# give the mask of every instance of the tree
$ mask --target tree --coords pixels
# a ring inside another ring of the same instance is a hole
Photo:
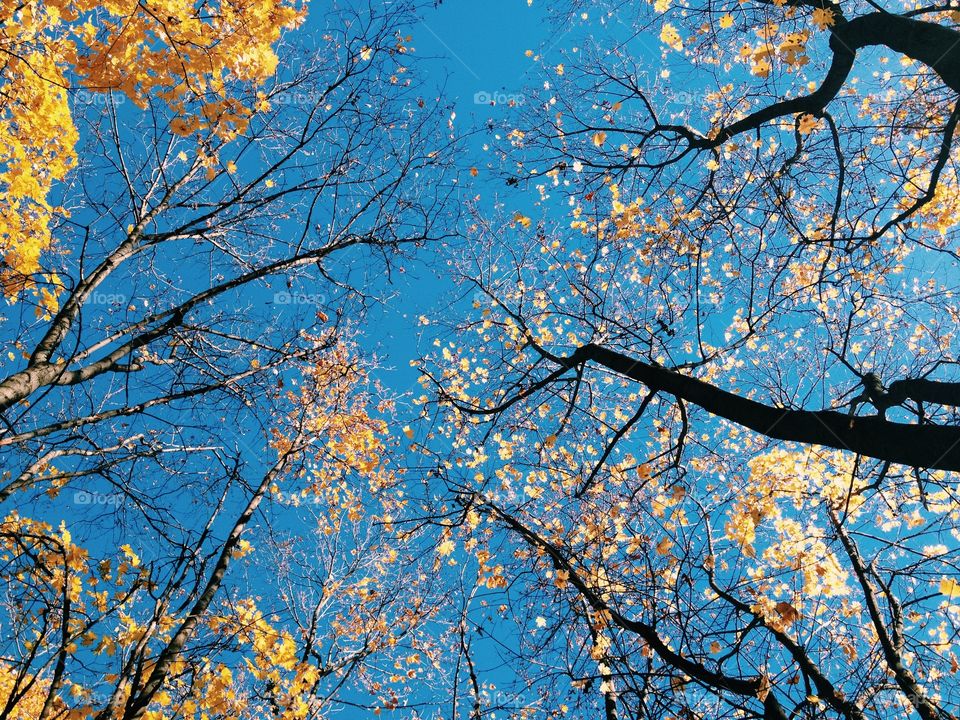
[[[591,42],[578,43],[507,137],[508,184],[531,187],[542,215],[476,219],[476,247],[460,261],[464,281],[473,285],[475,316],[438,338],[442,353],[423,367],[438,434],[456,450],[443,468],[464,547],[474,555],[478,582],[500,595],[500,619],[476,607],[472,627],[477,638],[510,626],[520,646],[502,652],[533,705],[557,716],[604,712],[606,717],[955,718],[958,705],[960,507],[955,478],[960,465],[956,336],[957,106],[960,40],[956,14],[948,7],[786,0],[731,3],[658,1],[650,6],[607,4],[584,11]],[[662,63],[655,70],[636,35],[657,39]]]
[[[4,68],[0,131],[0,278],[9,307],[2,320],[7,346],[0,383],[2,477],[0,717],[81,718],[319,717],[339,703],[389,706],[419,672],[413,660],[402,674],[389,665],[431,650],[422,626],[436,608],[417,539],[397,526],[405,508],[387,425],[392,400],[376,387],[353,340],[354,320],[378,289],[357,284],[355,269],[383,271],[405,251],[447,235],[450,139],[438,123],[438,102],[415,90],[407,29],[417,9],[401,4],[359,10],[333,5],[310,16],[315,38],[292,33],[306,12],[298,2],[74,2],[9,4],[4,10]]]

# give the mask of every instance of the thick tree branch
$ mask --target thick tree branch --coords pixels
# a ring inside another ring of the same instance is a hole
[[[835,43],[831,40],[831,47],[834,52],[832,63],[823,82],[817,90],[807,95],[775,103],[765,107],[712,134],[712,137],[696,141],[692,144],[699,149],[710,149],[718,147],[734,136],[753,130],[774,119],[801,113],[820,114],[836,96],[842,88],[854,64],[855,52],[841,43]]]
[[[800,113],[820,114],[842,89],[852,69],[858,50],[870,46],[884,46],[920,62],[934,70],[948,87],[960,93],[960,33],[947,27],[894,14],[875,12],[845,22],[841,17],[831,33],[830,48],[833,53],[831,65],[824,80],[816,91],[807,95],[774,103],[712,133],[710,137],[693,141],[691,145],[698,149],[711,149],[719,146],[736,135],[753,130],[774,119]],[[816,6],[820,3],[804,2],[794,4]]]
[[[836,44],[853,51],[870,46],[883,46],[905,55],[926,65],[935,71],[947,86],[960,93],[960,32],[936,23],[923,21],[885,12],[876,12],[838,24],[831,39],[831,46],[836,53]]]
[[[824,446],[848,451],[907,466],[960,472],[960,428],[937,425],[912,425],[887,421],[881,417],[856,417],[828,410],[818,411],[798,410],[774,407],[740,396],[699,380],[594,344],[587,344],[560,361],[567,368],[577,367],[587,362],[593,362],[621,375],[642,383],[650,389],[665,392],[698,406],[710,413],[774,439]],[[953,385],[919,380],[921,390],[933,385]]]

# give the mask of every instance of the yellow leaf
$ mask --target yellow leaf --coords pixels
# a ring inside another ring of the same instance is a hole
[[[798,128],[798,132],[802,135],[809,135],[819,124],[818,120],[809,114],[803,114],[800,118]]]
[[[592,138],[593,144],[597,147],[601,147],[605,143],[607,135],[604,131],[598,131],[593,134]]]
[[[529,228],[532,222],[530,218],[525,216],[521,213],[518,212],[514,214],[513,221],[521,224],[525,228]]]
[[[788,602],[782,601],[775,604],[775,609],[782,619],[785,627],[790,625],[801,617],[800,612],[792,605]]]
[[[821,30],[823,30],[834,25],[836,20],[832,9],[817,8],[813,10],[812,19],[815,25]]]
[[[683,47],[682,41],[678,31],[669,23],[665,23],[660,33],[660,40],[667,46],[676,51],[682,51]]]
[[[950,578],[943,578],[939,584],[939,589],[940,593],[949,597],[960,597],[960,583]]]
[[[133,567],[138,567],[140,563],[140,558],[133,551],[129,544],[125,544],[121,546],[121,550],[123,551],[125,556],[129,559],[130,563]]]

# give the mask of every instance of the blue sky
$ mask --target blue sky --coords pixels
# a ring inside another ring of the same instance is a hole
[[[493,0],[489,2],[466,2],[461,0],[444,3],[432,11],[428,11],[415,30],[414,43],[420,56],[439,59],[429,66],[436,79],[448,78],[447,89],[451,97],[458,100],[458,112],[477,110],[483,112],[490,106],[475,103],[474,93],[499,91],[507,93],[522,91],[524,85],[534,78],[536,71],[534,64],[524,54],[525,50],[538,47],[549,35],[544,13],[539,7],[530,5],[524,0]]]
[[[524,0],[492,0],[488,2],[448,1],[425,11],[422,20],[410,30],[417,56],[422,63],[419,71],[428,90],[439,92],[454,105],[456,131],[466,134],[491,122],[500,127],[512,111],[505,101],[512,98],[521,100],[525,86],[543,81],[540,64],[524,54],[527,49],[539,49],[551,36],[543,9]],[[428,248],[392,277],[394,299],[372,312],[362,329],[361,341],[368,351],[376,351],[389,368],[378,376],[395,393],[417,390],[418,373],[408,363],[428,351],[418,319],[421,315],[436,316],[450,310],[451,305],[466,309],[470,298],[463,299],[450,282],[444,248]],[[478,194],[484,201],[503,191],[503,180],[482,171],[475,180],[464,174],[464,179],[473,182],[468,195]],[[468,155],[463,158],[463,167],[480,166],[494,158],[480,147],[491,135],[483,131],[466,144]]]

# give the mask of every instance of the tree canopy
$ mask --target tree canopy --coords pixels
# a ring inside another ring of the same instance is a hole
[[[5,353],[0,359],[0,719],[239,720],[345,717],[490,718],[954,720],[960,716],[960,377],[958,365],[960,178],[960,11],[949,5],[789,0],[516,3],[501,24],[535,13],[547,29],[543,45],[517,54],[502,92],[476,91],[480,77],[430,23],[454,3],[95,2],[9,3],[0,16],[5,71],[0,81],[0,235]],[[420,346],[376,321],[419,316]],[[419,37],[432,36],[447,60],[417,55]],[[396,364],[420,378],[411,392]]]

